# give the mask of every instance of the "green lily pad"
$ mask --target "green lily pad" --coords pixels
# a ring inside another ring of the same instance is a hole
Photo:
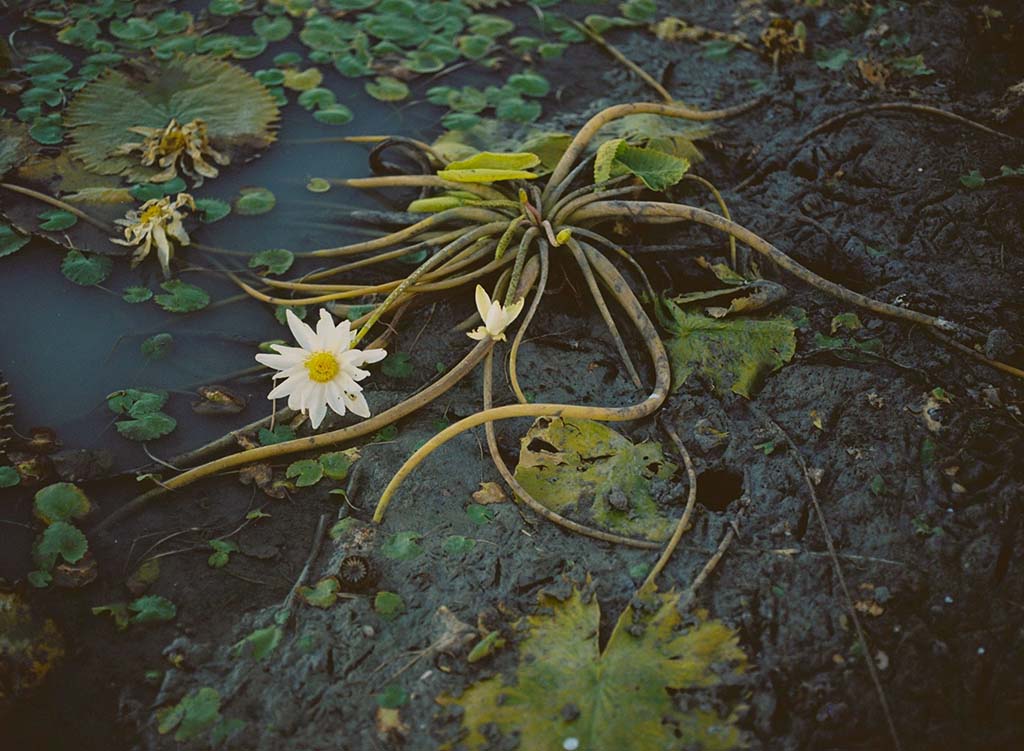
[[[261,251],[253,256],[248,263],[249,268],[258,269],[264,266],[269,274],[282,274],[288,271],[291,267],[294,261],[294,255],[291,251],[284,249],[270,249]]]
[[[307,110],[320,109],[330,107],[336,104],[336,96],[331,90],[321,87],[317,87],[303,92],[298,96],[297,101],[300,106]]]
[[[366,83],[365,88],[368,94],[381,101],[391,102],[404,100],[409,96],[410,91],[407,85],[401,81],[395,78],[386,76],[376,78],[375,81]]]
[[[114,392],[107,396],[107,407],[116,414],[137,417],[159,411],[167,401],[169,394],[165,391],[152,391],[130,388]]]
[[[335,604],[340,586],[338,580],[332,577],[321,579],[314,587],[303,586],[299,587],[298,593],[307,603],[315,607],[322,608],[328,608]]]
[[[36,563],[41,569],[48,571],[55,566],[59,557],[68,563],[74,564],[80,561],[85,555],[88,549],[88,542],[84,534],[76,527],[65,521],[57,521],[47,526],[34,545],[33,556]]]
[[[62,119],[60,113],[54,113],[37,117],[29,129],[29,134],[36,142],[46,145],[56,145],[63,141],[64,133],[62,125]]]
[[[101,174],[123,174],[133,181],[145,181],[161,168],[142,166],[137,155],[116,153],[123,144],[140,142],[142,137],[127,130],[133,127],[165,128],[172,118],[183,124],[199,119],[205,122],[210,140],[216,149],[237,163],[272,143],[275,137],[273,130],[279,115],[278,108],[269,92],[247,72],[238,66],[206,56],[192,55],[174,58],[151,67],[147,72],[130,75],[111,69],[81,90],[67,109],[67,126],[72,140],[71,155],[83,161],[88,169]]]
[[[67,211],[59,209],[45,211],[39,214],[40,223],[39,228],[48,231],[58,231],[63,230],[75,225],[78,220],[77,216]]]
[[[208,565],[212,568],[223,568],[230,560],[230,554],[239,550],[238,545],[229,540],[214,539],[209,541],[209,545],[213,551],[208,558]]]
[[[126,438],[137,441],[151,441],[171,433],[177,426],[176,420],[162,412],[153,412],[132,419],[115,422],[115,426],[119,433]]]
[[[103,256],[84,254],[77,250],[70,250],[65,256],[61,266],[61,271],[68,280],[80,286],[96,286],[106,280],[112,269],[113,264],[111,259]]]
[[[174,738],[178,742],[193,740],[212,728],[221,720],[220,709],[221,696],[214,688],[202,687],[186,695],[178,704],[158,710],[156,716],[158,722],[157,729],[162,736],[176,730]]]
[[[661,446],[654,442],[633,443],[607,426],[594,421],[557,418],[539,418],[523,438],[515,478],[535,499],[552,510],[561,513],[571,509],[597,526],[630,536],[641,536],[657,541],[666,540],[675,523],[659,510],[655,499],[667,490],[667,482],[675,472],[676,466],[665,459]]]
[[[388,591],[379,591],[375,597],[374,602],[374,610],[385,620],[393,620],[403,613],[406,609],[405,601],[398,594]]]
[[[329,191],[331,187],[331,185],[329,181],[323,178],[312,178],[307,182],[306,189],[309,191],[315,193],[323,193]]]
[[[71,483],[63,482],[49,485],[35,493],[33,509],[35,516],[46,525],[59,521],[67,521],[81,519],[90,513],[92,506],[86,494],[77,486]]]
[[[313,115],[314,119],[321,123],[329,125],[343,125],[351,122],[354,117],[353,112],[346,105],[339,104],[317,110]]]
[[[729,390],[749,398],[757,391],[765,377],[791,360],[796,350],[795,327],[790,319],[783,317],[764,319],[737,317],[715,319],[684,311],[670,301],[666,301],[666,306],[674,321],[670,326],[673,336],[665,342],[672,365],[673,387],[677,388],[694,373],[699,373],[710,382],[713,388],[722,392]]]
[[[359,453],[357,449],[348,449],[346,450],[326,453],[318,457],[318,461],[322,468],[324,476],[336,481],[344,480],[347,476],[348,472],[352,465],[359,457]]]
[[[17,232],[9,224],[0,223],[0,257],[11,255],[19,250],[27,244],[30,238]]]
[[[200,287],[173,279],[161,284],[161,288],[168,294],[155,295],[155,300],[158,305],[169,312],[181,313],[192,312],[205,308],[210,302],[210,298],[207,292]]]
[[[249,656],[258,661],[264,659],[274,652],[283,638],[283,630],[278,626],[270,626],[254,631],[246,637],[235,644],[232,649],[232,654],[235,658],[245,655]]]
[[[266,16],[260,16],[253,20],[252,27],[254,32],[268,41],[275,42],[284,40],[291,34],[293,27],[292,21],[286,16],[278,16],[274,17]]]
[[[174,339],[172,335],[166,332],[157,334],[144,340],[140,347],[140,351],[145,358],[153,360],[161,359],[167,356],[172,348]]]
[[[0,466],[0,489],[14,487],[20,484],[21,479],[20,476],[15,468],[10,466]]]
[[[446,538],[442,544],[442,550],[449,555],[463,555],[471,551],[475,548],[476,544],[475,540],[461,535],[451,535]]]
[[[148,595],[139,598],[128,605],[128,609],[134,613],[131,619],[132,623],[140,624],[171,621],[176,617],[176,607],[173,602],[159,595]]]
[[[531,72],[512,74],[508,79],[508,86],[526,96],[537,97],[541,97],[545,96],[550,92],[551,86],[547,79],[539,74]]]
[[[394,534],[381,546],[381,553],[386,557],[395,560],[413,560],[423,553],[423,549],[417,542],[422,536],[415,532],[407,531]]]
[[[261,215],[271,211],[276,204],[276,197],[269,189],[262,187],[253,187],[240,189],[240,196],[234,201],[234,209],[236,213],[246,216]]]
[[[217,199],[209,198],[195,200],[196,208],[203,223],[214,223],[228,216],[231,212],[231,206],[228,202]]]

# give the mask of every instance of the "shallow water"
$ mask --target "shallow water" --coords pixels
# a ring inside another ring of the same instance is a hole
[[[225,383],[225,376],[251,367],[260,340],[290,337],[264,303],[247,300],[183,315],[165,312],[152,301],[133,305],[120,300],[121,289],[142,284],[158,292],[162,278],[153,258],[133,270],[120,258],[102,289],[78,286],[65,279],[59,269],[64,250],[35,239],[0,267],[0,318],[7,333],[0,345],[0,368],[10,384],[19,429],[43,425],[54,429],[66,447],[110,450],[121,469],[147,463],[142,447],[121,437],[113,427],[113,415],[105,406],[105,396],[118,389],[137,386],[167,389],[172,395],[165,410],[179,421],[177,430],[150,445],[154,454],[166,458],[267,414],[266,381],[250,382],[236,389],[250,398],[246,411],[234,416],[200,416],[191,413],[194,389],[203,384]],[[376,101],[363,91],[363,80],[346,79],[326,66],[324,84],[357,114],[353,122],[341,127],[320,124],[294,103],[282,109],[278,140],[253,163],[232,165],[192,194],[231,201],[244,186],[267,186],[278,199],[274,210],[259,216],[230,215],[217,223],[200,225],[190,234],[194,242],[253,253],[270,248],[287,248],[295,253],[364,239],[367,231],[342,226],[344,207],[381,208],[381,197],[337,185],[325,193],[311,193],[304,187],[311,177],[339,178],[367,176],[367,145],[311,142],[318,139],[384,133],[430,138],[437,130],[438,109],[425,102],[395,105]],[[214,302],[236,295],[237,289],[220,276],[192,272],[180,277],[209,291]],[[165,331],[175,337],[171,353],[163,359],[146,361],[139,348],[146,338]],[[176,257],[209,267],[209,260],[193,249],[184,248]],[[268,52],[245,65],[249,70],[272,66]],[[219,256],[227,265],[242,266],[245,258]],[[303,226],[309,223],[336,224],[336,228]]]

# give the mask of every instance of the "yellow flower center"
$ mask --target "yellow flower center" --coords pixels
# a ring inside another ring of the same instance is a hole
[[[337,360],[334,355],[328,352],[316,352],[306,359],[305,366],[308,372],[310,379],[318,383],[326,383],[330,381],[338,374],[340,367]]]
[[[174,153],[178,151],[183,150],[186,144],[186,139],[181,131],[175,130],[164,135],[161,139],[159,149],[164,153]]]
[[[164,209],[160,204],[155,204],[142,212],[139,218],[139,223],[145,223],[160,218],[165,214]]]

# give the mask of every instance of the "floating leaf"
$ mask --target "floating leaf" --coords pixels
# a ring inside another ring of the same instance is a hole
[[[70,212],[58,209],[41,212],[38,217],[41,221],[39,228],[46,231],[60,231],[74,226],[78,222],[78,217]]]
[[[277,106],[268,91],[247,72],[238,66],[203,55],[188,55],[173,58],[132,75],[116,70],[110,70],[82,90],[67,109],[67,125],[72,139],[71,154],[84,162],[89,169],[102,174],[126,174],[131,180],[144,181],[161,170],[160,166],[144,167],[135,155],[118,153],[122,144],[141,141],[140,136],[127,130],[134,127],[165,128],[172,118],[183,124],[198,119],[206,124],[209,137],[215,148],[236,163],[274,142],[273,129],[279,115]]]
[[[391,102],[405,100],[409,95],[410,91],[407,85],[401,81],[393,77],[383,76],[365,84],[365,90],[373,97],[381,101]]]
[[[303,459],[290,464],[286,472],[286,477],[290,479],[296,478],[296,487],[308,487],[314,485],[322,479],[324,475],[323,466],[315,460],[307,459]]]
[[[283,274],[291,267],[294,261],[294,255],[291,251],[284,249],[268,249],[255,254],[250,260],[248,264],[249,268],[258,269],[261,267],[266,267],[266,273],[271,274]]]
[[[128,415],[138,417],[159,411],[168,400],[168,393],[164,391],[149,391],[131,388],[114,392],[107,396],[107,407],[116,414]]]
[[[519,645],[519,664],[512,682],[500,675],[481,680],[464,691],[460,697],[441,696],[437,701],[463,709],[462,722],[469,734],[461,741],[472,751],[494,747],[496,731],[506,738],[517,737],[520,749],[539,749],[559,747],[586,749],[615,749],[619,751],[646,751],[650,749],[699,748],[708,751],[724,751],[744,746],[735,710],[723,718],[713,710],[698,708],[683,710],[679,707],[702,707],[698,695],[682,702],[674,694],[715,687],[726,677],[740,676],[745,668],[745,656],[738,646],[738,635],[723,624],[700,614],[685,627],[677,609],[679,595],[669,593],[650,598],[642,615],[628,608],[622,615],[603,651],[599,647],[601,613],[596,598],[587,602],[577,589],[564,601],[542,594],[539,604],[551,613],[526,618],[527,634]]]
[[[262,187],[241,188],[239,197],[235,200],[234,209],[238,214],[247,216],[264,214],[272,210],[276,204],[276,197],[269,189]]]
[[[167,355],[173,345],[173,336],[168,333],[160,333],[144,340],[140,348],[142,355],[148,359],[161,359]]]
[[[271,42],[281,41],[287,38],[291,34],[293,27],[292,21],[285,16],[269,17],[271,16],[262,16],[255,18],[252,24],[253,32]]]
[[[110,273],[113,265],[111,259],[103,256],[84,254],[77,250],[72,249],[65,256],[61,266],[61,271],[68,280],[80,286],[96,286],[106,280]]]
[[[21,479],[20,476],[15,468],[10,466],[0,466],[0,489],[14,487],[20,484]]]
[[[260,445],[265,446],[272,445],[296,439],[296,434],[294,429],[287,425],[277,425],[272,431],[266,428],[261,428],[258,433],[258,438]]]
[[[442,549],[446,554],[453,555],[463,555],[473,550],[476,544],[475,540],[459,535],[453,535],[446,538],[442,544]]]
[[[196,389],[202,401],[192,403],[193,412],[197,414],[237,414],[245,410],[246,402],[244,397],[229,390],[222,386],[201,386]]]
[[[59,557],[71,564],[79,562],[85,555],[88,549],[88,542],[84,534],[76,527],[65,521],[56,521],[46,527],[36,542],[33,551],[33,556],[36,563],[43,570],[49,571],[54,567]]]
[[[47,525],[60,521],[68,521],[85,517],[91,510],[92,506],[86,494],[77,486],[71,483],[64,482],[49,485],[35,493],[33,509],[35,516]]]
[[[161,284],[161,288],[168,294],[155,295],[155,300],[158,305],[169,312],[181,313],[192,312],[205,308],[210,302],[210,298],[207,292],[200,287],[173,279]]]
[[[161,412],[153,412],[128,420],[122,420],[115,423],[115,427],[122,436],[131,440],[142,441],[149,441],[167,435],[175,429],[177,424],[175,419]]]
[[[29,237],[20,234],[9,225],[0,222],[0,257],[11,255],[19,250],[29,242]]]
[[[495,109],[495,115],[500,119],[520,123],[529,123],[535,121],[540,115],[542,110],[540,104],[517,97],[509,97],[502,100]]]
[[[315,607],[322,608],[328,608],[335,604],[340,586],[338,580],[333,577],[328,577],[321,580],[313,587],[303,586],[299,587],[298,593],[307,603]]]
[[[231,211],[231,207],[229,203],[218,199],[209,198],[195,199],[196,209],[200,216],[201,221],[205,223],[213,223],[218,221],[229,215]]]
[[[415,532],[407,531],[394,534],[387,540],[381,548],[381,553],[386,557],[395,560],[413,560],[423,553],[423,548],[416,543],[422,536]]]
[[[674,336],[665,342],[672,364],[673,385],[676,389],[695,371],[710,381],[715,389],[722,392],[729,390],[751,399],[766,376],[790,361],[796,351],[795,328],[793,322],[787,318],[758,319],[739,317],[715,320],[699,314],[687,313],[670,301],[666,301],[666,306],[675,322],[670,326]]]
[[[303,92],[299,96],[297,101],[300,106],[307,110],[320,109],[332,106],[336,104],[336,96],[331,90],[324,88],[317,87]]]
[[[36,118],[29,129],[29,134],[36,142],[46,145],[55,145],[63,142],[63,131],[61,115],[57,113],[45,115]]]
[[[352,121],[354,115],[350,109],[344,105],[340,104],[335,105],[317,110],[313,115],[315,120],[321,123],[329,125],[343,125]]]
[[[603,424],[594,421],[557,418],[538,418],[521,441],[520,457],[515,472],[515,479],[542,504],[559,513],[571,508],[600,526],[626,535],[639,535],[658,541],[667,539],[674,523],[660,512],[655,499],[675,470],[675,465],[665,459],[661,446],[653,441],[635,444]]]
[[[438,172],[438,177],[455,182],[478,183],[490,183],[500,181],[518,179],[532,179],[538,176],[526,170],[538,165],[541,159],[533,153],[503,153],[481,152],[460,161],[451,162],[445,169]]]
[[[959,179],[961,185],[969,189],[976,189],[984,186],[986,182],[986,178],[981,174],[979,170],[975,169],[965,175],[961,175]]]
[[[550,92],[551,86],[547,79],[539,74],[532,72],[512,74],[508,79],[508,86],[526,96],[537,97],[541,97],[545,96]]]
[[[331,187],[331,185],[329,181],[323,178],[312,178],[307,182],[306,189],[309,191],[315,193],[323,193],[329,191]]]
[[[300,72],[296,69],[289,69],[285,71],[285,76],[283,84],[285,88],[297,91],[306,91],[319,86],[323,79],[323,74],[318,68],[310,68]]]

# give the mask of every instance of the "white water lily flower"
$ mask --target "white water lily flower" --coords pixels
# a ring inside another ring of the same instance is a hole
[[[305,324],[289,308],[286,312],[287,323],[300,347],[292,347],[275,344],[270,345],[278,354],[257,354],[255,359],[262,364],[278,370],[273,379],[285,379],[268,394],[270,400],[288,396],[288,408],[309,413],[313,429],[318,428],[326,415],[328,406],[341,417],[348,411],[365,418],[371,415],[359,382],[371,374],[359,367],[364,364],[377,362],[385,358],[388,353],[383,349],[360,350],[351,348],[353,334],[350,321],[344,320],[336,326],[330,313],[322,309],[316,330]]]
[[[115,220],[115,224],[125,227],[124,232],[125,240],[111,238],[112,242],[127,246],[138,246],[132,256],[131,265],[135,266],[148,256],[153,245],[156,245],[158,258],[165,277],[170,277],[170,262],[173,256],[172,240],[183,246],[190,245],[190,239],[184,228],[182,221],[187,215],[180,210],[187,207],[195,211],[195,202],[191,195],[179,192],[172,204],[169,196],[145,202],[140,209],[128,211],[123,219]]]
[[[512,323],[522,310],[525,302],[524,297],[507,307],[503,306],[496,300],[492,301],[482,286],[477,285],[475,294],[476,304],[484,325],[468,333],[469,337],[478,340],[482,340],[489,337],[495,340],[506,340],[504,330]]]

